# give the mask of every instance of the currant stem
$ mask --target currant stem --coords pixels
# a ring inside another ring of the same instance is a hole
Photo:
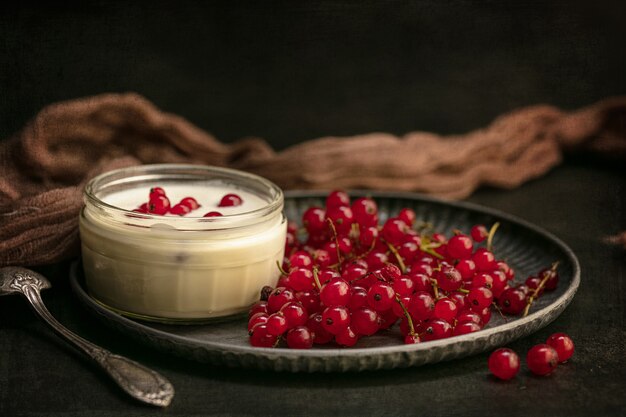
[[[435,279],[431,279],[430,281],[434,291],[435,299],[439,299],[439,293],[437,281]]]
[[[492,252],[492,244],[493,238],[496,232],[500,225],[500,222],[495,222],[489,231],[487,241],[487,250],[491,252]]]
[[[282,276],[287,276],[288,274],[283,268],[279,261],[277,259],[276,263],[279,270]]]
[[[493,301],[492,304],[501,317],[505,322],[509,322],[508,321],[507,317],[503,314],[501,310],[495,301]]]
[[[338,236],[335,225],[334,225],[333,221],[329,218],[326,219],[330,226],[332,231],[334,240],[335,240],[336,249],[337,255],[338,263],[340,266],[343,262],[341,255],[341,252],[339,247]]]
[[[425,234],[430,231],[434,230],[434,227],[432,223],[428,222],[420,221],[421,222],[415,224],[414,228],[420,235]]]
[[[541,291],[550,277],[551,276],[551,272],[555,272],[559,264],[559,261],[553,263],[550,271],[544,271],[543,277],[538,286],[534,289],[532,294],[529,298],[525,307],[522,317],[526,317],[528,315],[530,307]]]
[[[431,244],[433,243],[426,245],[420,245],[420,250],[426,253],[439,259],[444,259],[444,257],[440,254],[434,251],[433,248],[435,248],[441,246],[441,244]]]
[[[398,293],[396,293],[395,296],[396,300],[399,304],[400,305],[407,320],[407,323],[409,327],[410,333],[411,335],[415,335],[415,331],[413,322],[411,317],[408,311],[404,305]]]
[[[457,290],[457,291],[465,294],[469,294],[470,290],[464,288],[460,288],[458,289]]]
[[[390,243],[384,240],[383,240],[395,257],[401,270],[402,274],[406,274],[406,266],[403,261],[402,258],[396,248]]]
[[[318,269],[316,265],[313,269],[313,277],[316,285],[318,289],[318,291],[321,290],[322,285],[321,284],[319,280],[318,273]]]

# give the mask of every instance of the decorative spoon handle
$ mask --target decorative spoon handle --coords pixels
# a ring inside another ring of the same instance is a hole
[[[107,350],[93,344],[73,333],[56,320],[46,308],[40,295],[40,289],[50,287],[49,283],[43,276],[27,269],[19,268],[19,273],[13,273],[13,279],[9,286],[26,297],[33,308],[46,323],[58,334],[84,352],[100,366],[127,393],[138,400],[148,404],[164,407],[169,405],[174,395],[174,389],[171,383],[164,377],[155,371],[125,357],[111,353]]]

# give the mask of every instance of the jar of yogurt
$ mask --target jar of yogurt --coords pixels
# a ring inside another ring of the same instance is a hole
[[[287,223],[283,213],[283,193],[276,185],[261,177],[236,170],[205,166],[161,164],[125,168],[100,175],[89,182],[84,191],[84,207],[80,215],[79,225],[87,290],[94,299],[113,310],[132,317],[167,322],[190,322],[210,320],[243,312],[259,298],[259,290],[266,285],[275,285],[279,276],[278,262],[282,262]],[[162,187],[173,205],[185,197],[194,197],[201,206],[186,215],[159,215],[132,211],[147,201],[152,187]],[[241,204],[227,207],[217,207],[225,194],[235,194],[242,200]],[[210,211],[219,211],[222,216],[202,217]]]

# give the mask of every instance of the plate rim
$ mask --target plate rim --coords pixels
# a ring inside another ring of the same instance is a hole
[[[74,261],[71,266],[70,279],[73,292],[86,307],[94,311],[104,318],[122,325],[129,331],[140,331],[163,340],[175,340],[193,348],[201,348],[213,353],[247,355],[264,358],[271,361],[284,358],[291,361],[299,359],[361,357],[376,355],[386,355],[398,353],[415,353],[453,344],[478,342],[483,339],[487,340],[497,334],[511,332],[516,329],[528,327],[532,323],[539,323],[546,316],[554,315],[545,325],[557,318],[572,300],[580,285],[581,273],[579,261],[570,247],[552,233],[530,222],[500,210],[464,201],[451,201],[419,193],[390,191],[364,190],[347,190],[351,197],[368,195],[374,198],[408,199],[435,204],[439,204],[489,215],[531,230],[559,247],[572,266],[572,278],[567,289],[556,299],[546,306],[523,317],[469,334],[454,337],[454,343],[449,338],[408,345],[403,344],[376,347],[346,348],[331,348],[300,350],[284,348],[263,348],[225,343],[200,341],[196,339],[167,332],[123,316],[100,305],[91,298],[78,280],[80,273],[78,269],[79,261]],[[285,192],[285,199],[318,198],[327,195],[328,191],[314,190],[291,190]],[[541,326],[509,340],[514,340],[538,330]]]

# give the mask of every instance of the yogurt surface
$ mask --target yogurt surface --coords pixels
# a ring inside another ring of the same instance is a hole
[[[199,183],[187,184],[166,183],[158,185],[165,191],[172,207],[186,197],[193,197],[200,204],[199,208],[188,213],[183,217],[202,217],[206,212],[217,211],[225,216],[252,211],[264,207],[268,202],[259,196],[248,191],[223,184],[215,183]],[[106,203],[116,207],[128,210],[132,210],[149,201],[150,186],[143,186],[135,188],[117,191],[99,197]],[[237,194],[243,201],[241,205],[234,206],[218,207],[223,196],[230,193]],[[164,216],[177,216],[168,213]]]

